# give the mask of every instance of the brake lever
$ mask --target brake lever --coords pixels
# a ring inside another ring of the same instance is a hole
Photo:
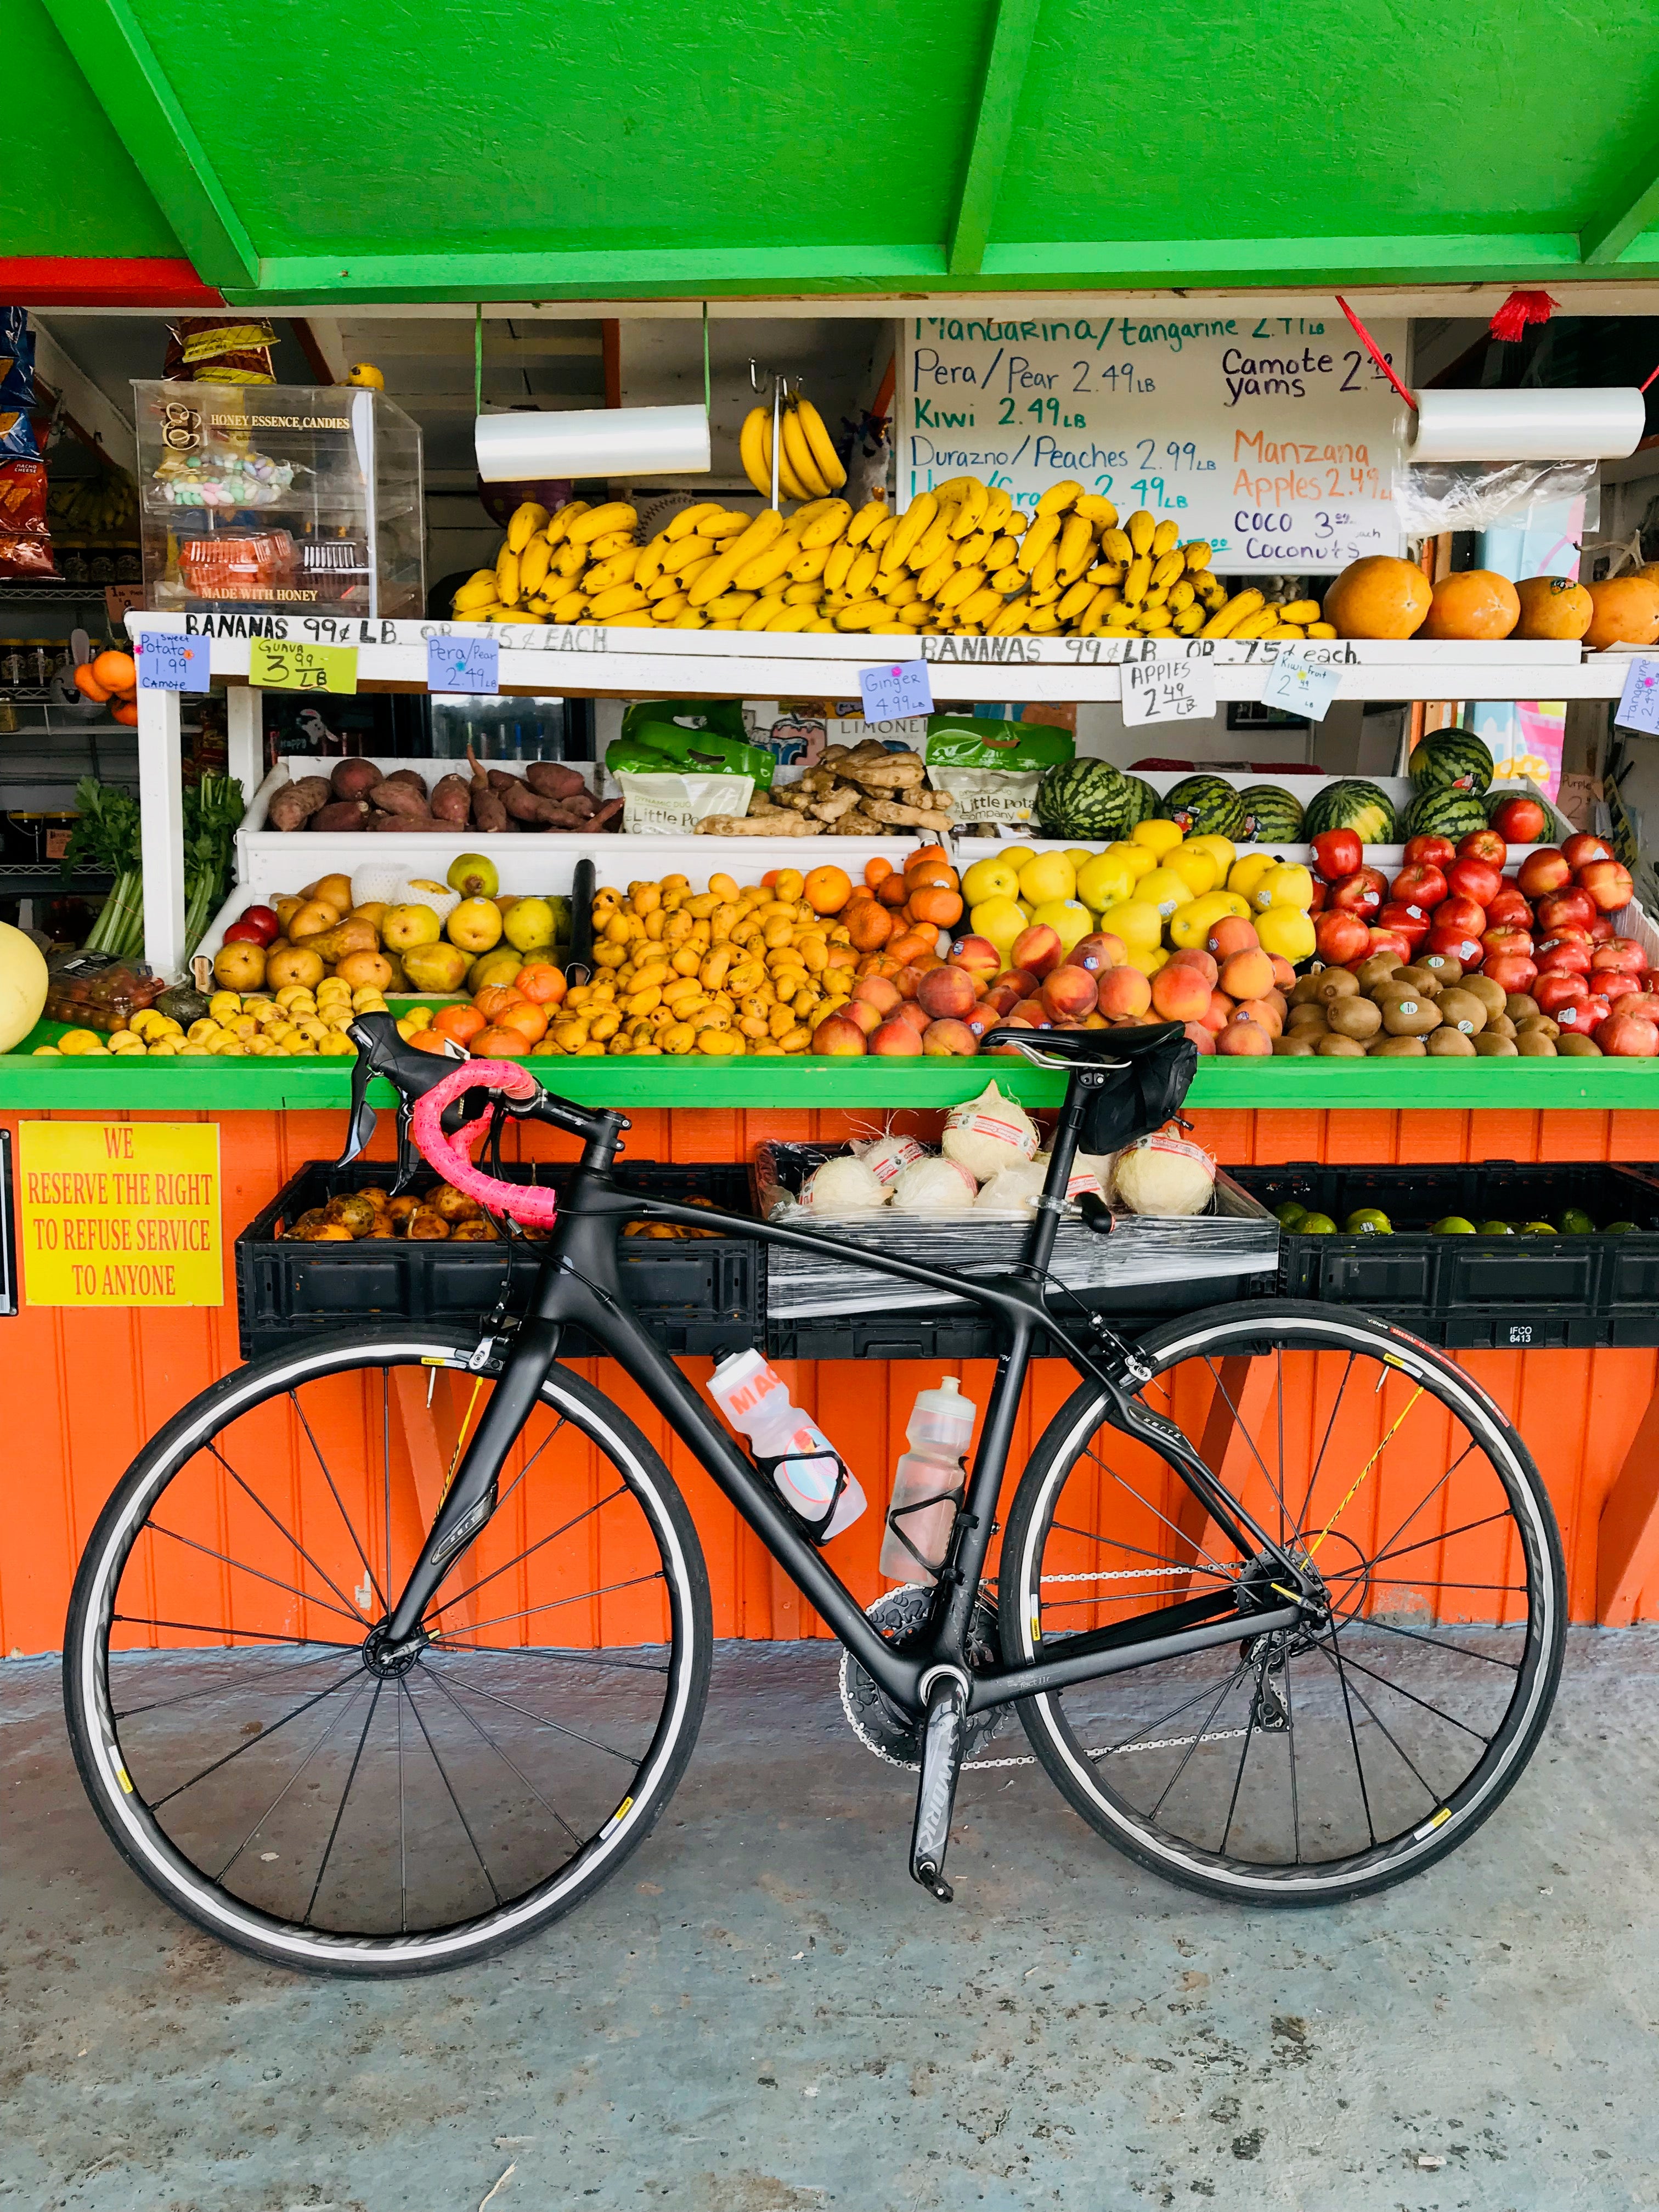
[[[397,1175],[393,1188],[393,1196],[401,1194],[413,1181],[421,1164],[421,1158],[412,1138],[412,1103],[400,1096],[396,1115],[397,1140],[398,1145]]]
[[[350,1103],[345,1149],[335,1165],[343,1169],[361,1156],[372,1137],[377,1125],[377,1115],[368,1101],[368,1089],[374,1072],[365,1054],[360,1049],[352,1069]]]

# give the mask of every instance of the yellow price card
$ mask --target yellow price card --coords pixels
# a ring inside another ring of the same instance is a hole
[[[292,692],[355,694],[357,688],[357,648],[256,637],[250,641],[249,683],[252,687]]]
[[[216,1124],[23,1122],[19,1127],[19,1227],[27,1301],[42,1306],[151,1307],[220,1306],[223,1302],[219,1129]]]

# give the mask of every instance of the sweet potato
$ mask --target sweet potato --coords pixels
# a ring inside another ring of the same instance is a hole
[[[331,782],[333,798],[337,800],[366,799],[380,780],[380,772],[373,762],[349,757],[336,762],[331,773]]]
[[[557,802],[538,795],[516,779],[508,779],[508,787],[497,793],[506,807],[509,818],[527,828],[550,829],[562,826],[565,819],[564,812]]]
[[[585,780],[579,771],[557,763],[538,762],[527,764],[525,779],[533,792],[544,798],[556,800],[567,799],[586,790]]]
[[[331,793],[328,780],[319,776],[307,776],[294,780],[274,791],[268,805],[267,827],[281,831],[292,831],[301,830],[313,814],[328,804]]]
[[[457,826],[466,826],[470,818],[471,787],[467,779],[455,774],[446,774],[432,791],[429,805],[434,817]]]
[[[503,799],[485,784],[474,783],[471,796],[472,825],[483,833],[501,832],[508,829],[508,817]]]
[[[369,810],[364,801],[359,799],[335,800],[322,807],[311,818],[307,827],[313,830],[322,832],[355,831],[365,826]]]
[[[427,798],[428,787],[423,775],[411,768],[404,767],[388,772],[386,781],[405,784],[416,792],[423,800]]]
[[[365,827],[372,832],[393,834],[406,831],[417,833],[440,831],[453,835],[456,824],[422,811],[413,815],[377,811],[372,814]]]
[[[590,830],[619,830],[624,802],[621,795],[602,800],[586,826]]]
[[[428,811],[423,792],[416,793],[405,781],[388,780],[377,782],[367,795],[371,804],[384,811],[401,817],[417,817],[426,815]]]

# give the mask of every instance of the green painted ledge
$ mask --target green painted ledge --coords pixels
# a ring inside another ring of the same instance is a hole
[[[580,1103],[630,1109],[789,1110],[944,1108],[977,1095],[990,1079],[1030,1106],[1059,1104],[1065,1079],[1010,1060],[896,1061],[802,1058],[731,1060],[556,1058],[528,1063],[550,1088]],[[1659,1061],[1602,1060],[1425,1061],[1266,1060],[1202,1062],[1188,1102],[1195,1108],[1316,1110],[1330,1109],[1659,1109]],[[350,1063],[343,1060],[64,1060],[0,1054],[0,1112],[343,1110],[349,1099]],[[395,1103],[390,1086],[377,1081],[371,1096],[381,1105]]]

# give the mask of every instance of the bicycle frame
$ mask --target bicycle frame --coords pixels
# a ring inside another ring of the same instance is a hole
[[[419,1637],[421,1618],[453,1559],[491,1517],[501,1468],[534,1404],[567,1327],[579,1326],[638,1383],[846,1648],[901,1711],[921,1714],[931,1680],[943,1670],[966,1683],[969,1713],[1297,1623],[1306,1577],[1212,1475],[1176,1427],[1128,1395],[1113,1368],[1136,1380],[1145,1373],[1133,1351],[1104,1332],[1108,1365],[1075,1344],[1045,1305],[1041,1284],[1055,1234],[1058,1206],[1036,1212],[1018,1266],[971,1279],[782,1225],[641,1197],[617,1188],[605,1163],[577,1168],[527,1316],[512,1334],[494,1391],[387,1627],[391,1647]],[[616,1239],[626,1219],[658,1221],[849,1258],[873,1272],[967,1299],[999,1319],[1009,1333],[921,1648],[902,1651],[884,1639],[771,1484],[757,1470],[632,1311],[620,1281]],[[1102,1384],[1111,1425],[1159,1452],[1242,1554],[1271,1563],[1257,1587],[1240,1583],[1105,1628],[1066,1637],[1062,1657],[969,1673],[964,1656],[1033,1344],[1039,1333],[1058,1334],[1078,1371]],[[1075,1148],[1080,1110],[1063,1115],[1048,1182],[1063,1192]],[[495,1340],[485,1337],[474,1364],[489,1366]]]

